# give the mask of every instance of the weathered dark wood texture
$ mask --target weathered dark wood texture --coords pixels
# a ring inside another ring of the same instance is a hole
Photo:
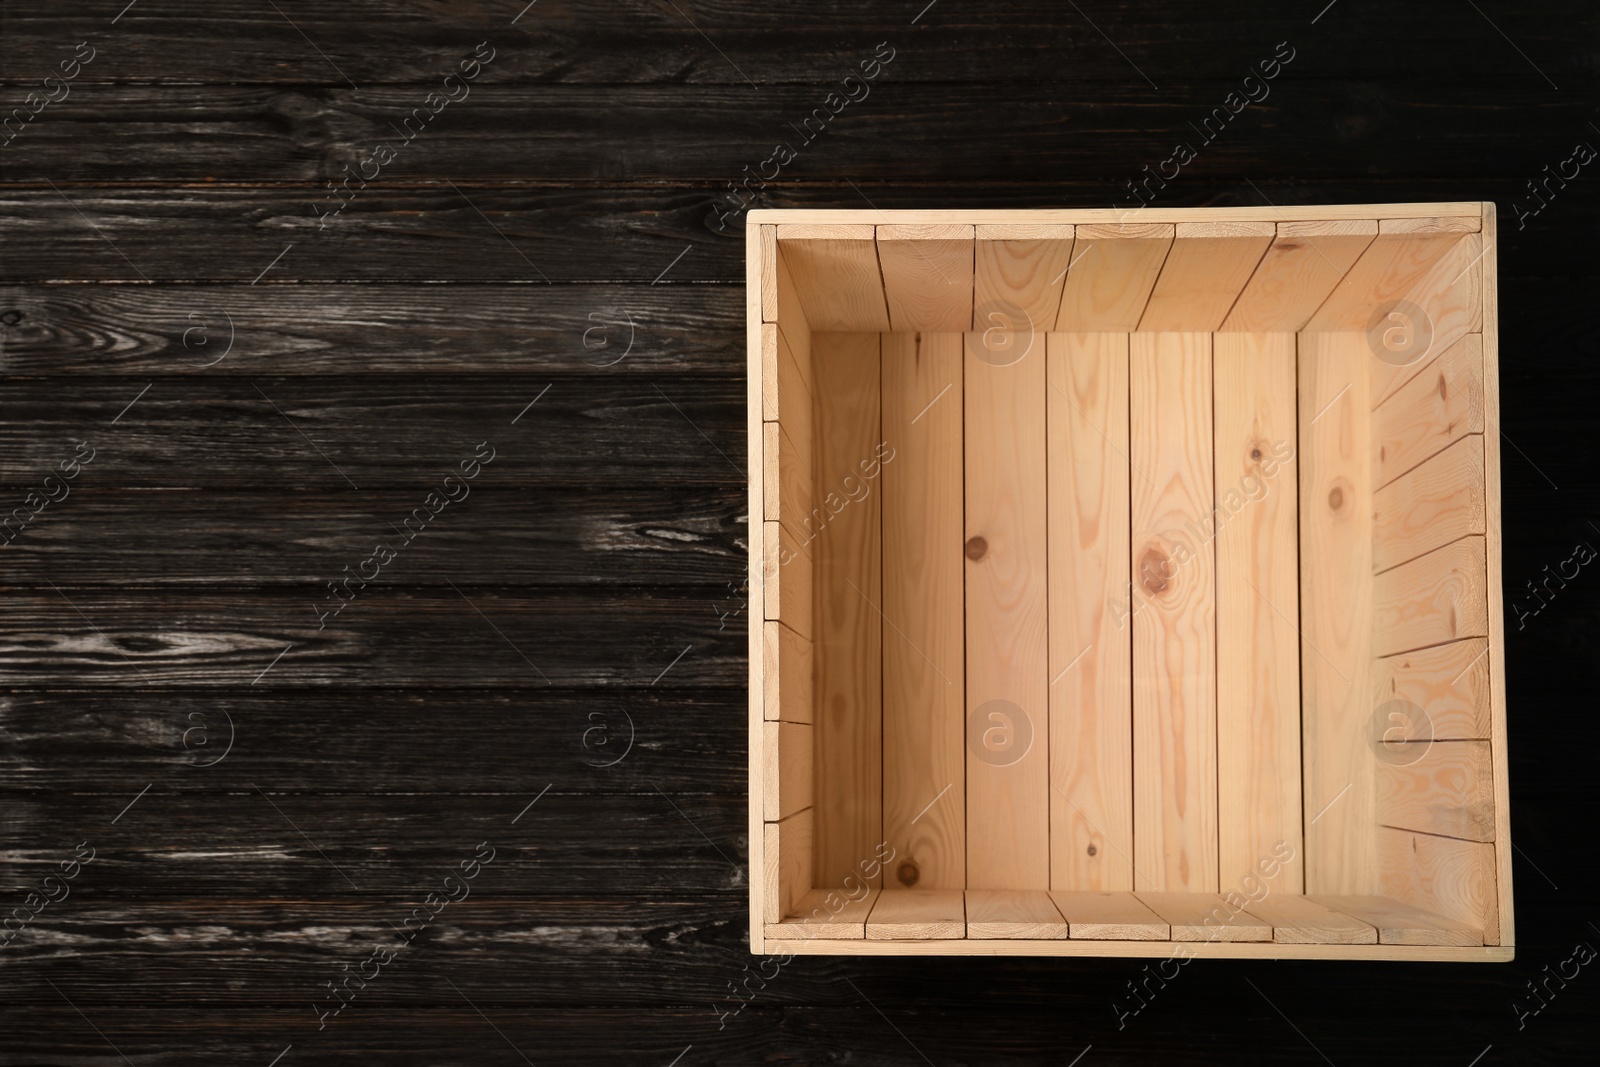
[[[1594,308],[1600,176],[1562,166],[1580,142],[1596,147],[1600,24],[1592,3],[1242,4],[981,3],[473,2],[114,0],[21,6],[0,12],[0,116],[11,113],[86,40],[96,51],[64,96],[0,139],[0,516],[86,441],[95,459],[0,550],[0,915],[39,913],[0,932],[0,1062],[85,1067],[209,1064],[676,1064],[1587,1063],[1600,977],[1562,967],[1579,943],[1600,944],[1592,822],[1593,662],[1600,643],[1600,573],[1547,582],[1580,542],[1600,545],[1593,423],[1600,387]],[[1198,154],[1155,195],[1158,206],[1494,199],[1500,206],[1501,390],[1518,961],[1506,967],[1197,963],[1163,985],[1131,961],[802,959],[764,965],[746,954],[743,215],[736,207],[1136,206],[1129,187],[1182,143]],[[340,211],[331,189],[483,40],[496,51],[479,78]],[[496,457],[364,586],[332,593],[484,441]],[[398,929],[483,842],[495,858],[402,949]],[[1294,57],[1209,143],[1199,128],[1284,42]],[[796,130],[880,45],[893,59],[808,141]],[[382,945],[398,953],[336,1017],[333,991]],[[31,897],[81,842],[95,851],[59,901]],[[733,199],[783,140],[798,158]]]

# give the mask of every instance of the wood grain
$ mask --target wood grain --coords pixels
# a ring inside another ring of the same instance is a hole
[[[1299,638],[1295,621],[1300,615],[1297,514],[1298,482],[1294,453],[1297,434],[1295,342],[1291,334],[1218,334],[1214,339],[1216,629],[1216,723],[1218,862],[1221,879],[1252,869],[1282,841],[1299,854],[1302,836]],[[1295,865],[1284,872],[1283,893],[1300,893],[1303,887],[1303,867]]]
[[[1368,923],[1377,929],[1380,943],[1398,945],[1455,945],[1468,946],[1482,944],[1481,933],[1467,924],[1457,922],[1439,914],[1399,901],[1377,896],[1331,895],[1312,897],[1315,901]]]
[[[959,939],[965,936],[965,907],[963,891],[947,889],[885,889],[878,897],[866,922],[865,935],[868,940]]]
[[[1282,944],[1375,944],[1378,940],[1378,933],[1375,927],[1307,897],[1275,892],[1262,899],[1249,904],[1250,914],[1273,926],[1273,941]]]
[[[1130,346],[1130,422],[1132,582],[1139,606],[1132,614],[1135,889],[1215,891],[1218,879],[1215,557],[1212,522],[1213,452],[1211,335],[1192,333],[1134,334]]]
[[[1499,925],[1495,876],[1495,852],[1493,844],[1467,841],[1384,827],[1378,830],[1379,886],[1384,896],[1437,912],[1482,934],[1483,944],[1498,944]]]
[[[1373,654],[1386,656],[1467,638],[1487,636],[1485,539],[1472,535],[1376,576],[1373,583]]]
[[[1048,334],[1047,465],[1049,514],[1050,774],[1051,887],[1056,890],[1129,890],[1133,889],[1132,700],[1131,627],[1127,615],[1129,571],[1128,362],[1127,334]]]
[[[892,886],[958,890],[966,886],[965,676],[963,554],[963,342],[960,333],[901,333],[882,336],[883,440],[890,450],[881,468],[883,543],[883,836],[896,853]]]
[[[1373,566],[1377,572],[1399,565],[1466,536],[1485,534],[1483,435],[1475,434],[1462,438],[1377,491],[1373,499]]]
[[[1194,892],[1157,892],[1141,891],[1136,894],[1141,902],[1170,924],[1174,941],[1212,941],[1235,942],[1264,941],[1272,939],[1272,926],[1246,911],[1236,909],[1217,894]]]
[[[1052,902],[1051,894],[1042,890],[966,890],[966,937],[982,939],[1036,939],[1067,938],[1068,925]]]
[[[1072,258],[1074,228],[1070,225],[1045,225],[1033,226],[980,225],[976,229],[972,331],[982,331],[993,328],[1025,329],[1037,334],[1054,329],[1059,312],[1066,274]],[[1020,320],[1008,313],[1012,306],[1022,313]]]
[[[1484,739],[1490,737],[1490,669],[1487,640],[1467,639],[1375,660],[1372,677],[1375,707],[1394,700],[1405,701],[1424,710],[1425,722],[1412,723],[1409,715],[1385,729],[1398,729],[1390,738],[1398,742],[1433,739],[1444,740]]]
[[[816,887],[839,886],[873,855],[882,838],[882,615],[881,494],[860,489],[881,442],[881,382],[878,334],[818,333],[811,337],[815,386],[816,483],[819,502],[833,514],[812,543],[816,561],[812,588],[818,629],[814,638],[816,719]]]
[[[1482,344],[1479,335],[1469,334],[1430,364],[1379,406],[1373,417],[1375,476],[1379,486],[1385,485],[1468,434],[1484,432]]]
[[[1137,327],[1175,235],[1174,224],[1144,224],[1093,224],[1077,226],[1071,268],[1065,279],[1060,308],[1054,329],[1061,332],[1132,331]]]
[[[974,240],[972,226],[925,227],[881,225],[876,228],[877,253],[891,329],[897,332],[923,330],[961,333],[971,327],[973,315]]]
[[[848,235],[811,238],[791,237],[792,226],[779,226],[779,250],[793,279],[807,323],[813,332],[888,331],[890,327],[873,226],[837,227]],[[822,390],[820,376],[816,386]]]
[[[1050,884],[1049,681],[1047,554],[1045,352],[1035,351],[1003,367],[980,358],[981,344],[966,344],[964,353],[966,678],[967,886],[973,889],[1048,889]]]
[[[1379,232],[1377,220],[1344,220],[1321,222],[1278,222],[1274,239],[1219,329],[1230,332],[1300,331]]]
[[[1171,926],[1130,892],[1069,892],[1053,891],[1050,897],[1068,923],[1071,939],[1166,941],[1171,937]]]
[[[1377,816],[1381,825],[1434,835],[1481,842],[1494,840],[1494,815],[1491,755],[1488,741],[1454,741],[1433,743],[1418,741],[1393,746],[1394,760],[1380,764],[1377,777]]]
[[[1268,222],[1223,224],[1198,222],[1177,224],[1175,238],[1138,325],[1141,331],[1215,331],[1220,327],[1256,269],[1276,232],[1276,225]]]
[[[1371,418],[1366,376],[1372,357],[1362,334],[1300,334],[1298,346],[1300,515],[1300,558],[1318,562],[1300,571],[1303,768],[1303,805],[1306,812],[1304,882],[1309,896],[1327,893],[1368,894],[1376,890],[1373,826],[1373,756],[1366,727],[1373,712],[1368,675],[1372,658],[1371,508],[1372,494]]]

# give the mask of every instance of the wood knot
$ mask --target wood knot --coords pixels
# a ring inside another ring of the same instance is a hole
[[[1139,571],[1141,584],[1149,595],[1159,595],[1168,589],[1172,575],[1171,561],[1167,555],[1157,548],[1151,546],[1141,558]]]
[[[965,554],[969,560],[980,561],[986,554],[988,547],[986,539],[980,535],[970,538],[965,544]]]
[[[1257,462],[1261,460],[1263,455],[1262,450],[1258,447],[1253,447],[1249,454],[1251,460]]]
[[[1344,501],[1344,496],[1342,487],[1336,486],[1330,490],[1328,499],[1329,505],[1332,510],[1336,511],[1340,510]]]
[[[1094,844],[1087,845],[1087,854],[1092,857],[1096,855],[1098,851],[1097,848]]]
[[[896,873],[898,880],[906,887],[914,886],[920,878],[920,871],[916,864],[908,860],[900,864]]]

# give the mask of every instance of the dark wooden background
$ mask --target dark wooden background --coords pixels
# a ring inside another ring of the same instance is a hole
[[[895,59],[758,197],[762,206],[925,207],[1110,206],[1286,40],[1296,58],[1155,201],[1175,206],[1481,199],[1498,202],[1507,602],[1600,533],[1595,424],[1600,160],[1537,204],[1526,189],[1585,142],[1600,149],[1600,20],[1591,1],[1133,3],[1128,0],[754,4],[717,0],[414,2],[331,0],[7,0],[0,77],[7,112],[88,41],[95,59],[0,152],[0,488],[7,513],[85,441],[95,459],[0,555],[0,914],[24,903],[82,842],[96,855],[0,954],[0,1062],[10,1065],[385,1064],[1083,1063],[1592,1063],[1600,980],[1594,963],[1536,1004],[1526,986],[1600,938],[1594,834],[1599,563],[1586,567],[1507,639],[1518,956],[1506,966],[1200,961],[1125,1020],[1134,961],[797,958],[736,1014],[732,988],[747,988],[745,663],[744,296],[740,224],[718,231],[713,202],[885,41]],[[320,229],[313,205],[483,40],[496,58],[338,217]],[[496,459],[336,617],[316,625],[328,591],[485,440]],[[486,841],[496,858],[333,1018],[330,991]]]

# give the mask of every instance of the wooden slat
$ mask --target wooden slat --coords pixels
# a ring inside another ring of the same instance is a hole
[[[882,337],[883,439],[893,451],[881,471],[883,519],[883,753],[884,837],[900,858],[894,870],[915,876],[909,885],[932,889],[963,889],[966,867],[964,708],[963,440],[962,337],[959,333],[901,333]]]
[[[1130,346],[1131,563],[1133,591],[1140,606],[1132,614],[1135,872],[1137,889],[1211,891],[1218,889],[1217,845],[1215,561],[1211,533],[1213,462],[1211,335],[1200,333],[1134,334]]]
[[[1375,411],[1373,428],[1376,463],[1376,485],[1381,487],[1468,434],[1484,432],[1482,343],[1480,335],[1469,334],[1412,378]]]
[[[778,263],[776,227],[771,225],[759,226],[760,236],[760,277],[761,319],[763,323],[777,323],[779,313],[778,290]]]
[[[749,782],[757,781],[765,770],[764,723],[776,695],[767,655],[765,585],[768,557],[765,523],[753,519],[764,510],[764,440],[759,390],[747,386],[745,403],[746,461],[749,473],[746,506],[749,552],[745,585],[750,617],[747,632],[749,673],[747,719],[747,773]],[[761,808],[752,794],[746,805],[750,888],[747,916],[749,947],[754,954],[764,950],[764,922],[781,915],[782,903],[777,885],[777,832],[769,836]],[[762,334],[762,247],[757,226],[748,225],[745,234],[745,363],[748,382],[759,381],[764,369]],[[755,856],[761,855],[763,869],[759,878],[755,871]]]
[[[1224,321],[1256,269],[1276,232],[1276,226],[1268,222],[1194,222],[1177,224],[1175,239],[1138,325],[1140,331],[1216,331]]]
[[[1403,902],[1374,895],[1328,895],[1312,896],[1311,900],[1370,924],[1377,930],[1379,944],[1423,946],[1436,945],[1475,946],[1484,944],[1480,933],[1469,925],[1457,922],[1436,913]]]
[[[1216,716],[1219,872],[1249,871],[1281,841],[1300,854],[1302,833],[1300,717],[1297,471],[1293,461],[1297,433],[1296,354],[1293,334],[1218,334],[1214,340],[1217,687]],[[1297,864],[1285,870],[1281,892],[1300,893],[1304,869]]]
[[[788,263],[788,256],[780,252],[777,259],[776,276],[777,323],[783,339],[788,345],[805,390],[809,394],[814,393],[810,344],[812,329],[805,315],[798,290]]]
[[[1249,905],[1250,914],[1273,926],[1273,941],[1284,944],[1376,944],[1379,932],[1373,926],[1304,896],[1274,892],[1262,900]]]
[[[798,902],[814,885],[814,809],[806,808],[782,821],[765,824],[764,894],[764,923],[775,923],[793,912]]]
[[[814,578],[814,567],[810,549],[794,536],[787,526],[771,520],[764,522],[763,545],[765,556],[762,578],[764,589],[764,601],[767,620],[780,620],[801,636],[809,639],[813,637],[814,616],[812,591]]]
[[[879,896],[866,922],[865,935],[868,940],[959,939],[965,937],[965,915],[964,894],[962,890],[916,889],[886,889]]]
[[[1494,841],[1494,815],[1491,760],[1488,741],[1417,741],[1392,744],[1385,749],[1391,759],[1381,762],[1377,771],[1377,819],[1384,826],[1479,842]]]
[[[762,325],[763,367],[763,419],[784,422],[792,436],[804,435],[809,440],[810,409],[812,404],[807,374],[803,374],[792,347],[777,322]]]
[[[1068,937],[1068,925],[1052,902],[1050,893],[1043,890],[967,890],[966,895],[966,913],[967,937],[982,939],[1059,939]]]
[[[889,326],[873,226],[803,227],[781,223],[778,228],[779,252],[786,260],[809,326],[812,332],[887,331]],[[827,236],[810,237],[813,232]]]
[[[880,225],[876,234],[883,289],[887,300],[890,328],[897,332],[920,330],[961,332],[970,328],[972,317],[974,272],[973,226],[967,225],[909,226],[903,225]]]
[[[1480,931],[1483,944],[1499,944],[1494,845],[1424,834],[1406,830],[1383,827],[1378,829],[1379,894],[1430,910]]]
[[[1384,725],[1390,741],[1486,739],[1490,737],[1490,671],[1487,639],[1469,639],[1375,660],[1373,675],[1374,708],[1390,701],[1404,701],[1423,709],[1425,720],[1412,724],[1409,716]]]
[[[1374,655],[1386,656],[1470,637],[1487,636],[1486,566],[1484,537],[1470,536],[1380,574],[1374,579],[1373,616]]]
[[[801,429],[808,439],[804,443],[794,440],[785,425],[777,422],[765,422],[763,426],[765,475],[764,479],[765,519],[782,523],[800,551],[812,555],[812,539],[809,533],[816,527],[812,512],[816,505],[813,482],[812,456],[808,427]]]
[[[770,620],[762,622],[765,665],[764,680],[764,716],[766,720],[811,723],[813,719],[813,647],[811,642],[780,622]]]
[[[1373,708],[1367,675],[1371,659],[1371,413],[1366,394],[1366,370],[1373,357],[1362,334],[1301,334],[1299,338],[1299,394],[1300,560],[1315,562],[1301,567],[1300,605],[1305,836],[1305,885],[1308,892],[1368,893],[1374,888],[1372,754],[1366,730]]]
[[[1375,219],[1277,223],[1275,238],[1220,328],[1226,332],[1298,331],[1303,327],[1377,235],[1379,225]]]
[[[973,331],[982,331],[994,327],[1023,329],[1023,321],[1011,322],[1003,312],[999,321],[985,316],[985,308],[996,312],[1005,305],[1013,305],[1023,313],[1028,328],[1037,335],[1054,329],[1074,245],[1074,226],[979,226],[976,230]]]
[[[817,886],[840,885],[881,842],[881,759],[881,494],[869,489],[854,499],[865,483],[863,465],[876,462],[881,439],[879,335],[815,333],[812,338],[815,414],[817,499],[830,511],[839,506],[812,544],[816,559],[814,589],[816,610],[815,659],[817,822]]]
[[[813,804],[813,731],[810,725],[786,722],[766,722],[763,744],[764,764],[762,783],[764,817],[767,822],[778,822]]]
[[[1420,218],[1432,220],[1462,218],[1461,226],[1477,229],[1484,203],[1468,201],[1429,203],[1201,207],[1149,207],[1140,210],[1140,217],[1154,223],[1205,221],[1316,221],[1378,218],[1387,221]],[[897,209],[895,220],[906,223],[961,223],[979,225],[1034,225],[1043,223],[1112,225],[1127,217],[1127,209],[1114,208],[942,209]],[[755,209],[749,212],[749,221],[758,224],[846,224],[882,220],[883,213],[875,209],[822,208],[818,209]]]
[[[1171,926],[1130,892],[1066,892],[1052,891],[1051,898],[1069,925],[1069,934],[1072,939],[1165,941],[1171,937]]]
[[[1128,489],[1128,335],[1119,333],[1048,334],[1048,551],[1050,678],[1050,830],[1051,888],[1058,890],[1131,890],[1133,851],[1131,629],[1128,617],[1129,546]]]
[[[1382,571],[1412,559],[1465,536],[1485,533],[1483,434],[1473,434],[1462,438],[1374,493],[1373,570]]]
[[[1496,830],[1495,862],[1500,944],[1509,947],[1516,944],[1512,887],[1512,853],[1507,746],[1500,476],[1500,432],[1498,323],[1497,216],[1493,202],[1483,202],[1481,222],[1484,252],[1476,269],[1481,276],[1483,333],[1484,403],[1486,424],[1496,429],[1485,436],[1486,583],[1489,632],[1488,644],[1491,744],[1495,794]]]
[[[1466,234],[1456,241],[1403,297],[1423,314],[1414,328],[1425,330],[1428,342],[1425,348],[1414,339],[1412,345],[1414,358],[1402,365],[1380,360],[1373,368],[1373,403],[1379,404],[1419,372],[1432,357],[1446,351],[1465,335],[1482,331],[1481,273],[1476,266],[1481,260],[1483,242],[1479,234]]]
[[[1136,894],[1139,899],[1171,926],[1171,940],[1176,941],[1268,941],[1272,939],[1272,927],[1246,911],[1234,909],[1218,894],[1197,892],[1155,892],[1141,891]]]
[[[1065,280],[1060,311],[1053,329],[1064,332],[1097,331],[1132,331],[1138,324],[1177,230],[1171,223],[1127,224],[1100,224],[1078,225],[1073,253],[1073,265]]]
[[[1382,307],[1404,298],[1426,274],[1461,238],[1460,230],[1438,229],[1436,220],[1414,220],[1424,224],[1410,230],[1395,227],[1398,220],[1380,219],[1378,234],[1303,328],[1308,332],[1366,331],[1373,323],[1374,313]]]
[[[863,939],[865,935],[865,922],[879,894],[878,888],[870,888],[857,899],[851,899],[844,890],[811,889],[794,904],[792,913],[780,923],[766,925],[766,936],[770,938],[812,940]]]
[[[1046,363],[1042,350],[1000,367],[977,357],[978,345],[964,345],[965,531],[967,782],[967,886],[982,889],[1049,889],[1049,787],[1046,492]],[[1007,702],[998,712],[992,702]]]
[[[1385,235],[1396,234],[1442,235],[1476,233],[1481,230],[1481,219],[1474,213],[1460,214],[1412,215],[1381,219],[1380,233]]]

